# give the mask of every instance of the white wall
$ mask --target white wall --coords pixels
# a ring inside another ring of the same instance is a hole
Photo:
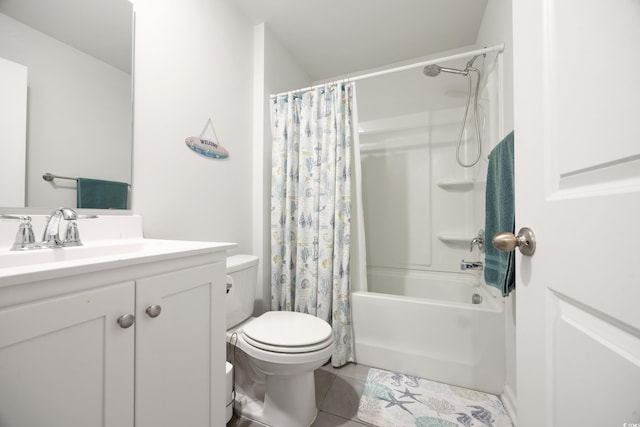
[[[269,95],[305,87],[310,85],[310,79],[291,55],[273,35],[265,24],[258,24],[254,29],[254,191],[254,210],[257,214],[254,219],[254,254],[260,256],[259,283],[256,295],[256,314],[270,309],[270,296],[271,292],[270,265],[270,203],[271,181],[271,152],[272,140],[270,126],[270,110]]]
[[[252,253],[252,176],[252,70],[253,27],[231,2],[220,0],[135,0],[135,74],[133,211],[143,216],[145,237],[236,242],[240,245],[236,252]],[[219,141],[230,153],[228,160],[215,160],[198,155],[185,146],[185,138],[199,135],[210,117],[213,122]]]
[[[512,0],[490,0],[487,5],[482,23],[476,41],[477,45],[491,45],[501,43],[505,43],[505,49],[503,55],[503,128],[498,137],[502,137],[509,133],[514,128],[513,111],[513,55],[512,4]],[[506,321],[506,385],[503,399],[508,410],[512,411],[511,415],[515,417],[516,389],[515,314],[517,290],[506,299],[505,311]],[[500,141],[496,139],[490,143],[492,148]]]
[[[58,181],[53,185],[43,180],[42,175],[47,172],[62,176],[84,177],[131,182],[131,78],[129,74],[68,46],[5,15],[0,14],[0,56],[28,67],[27,159],[26,204],[31,207],[76,206],[76,187],[73,181]]]

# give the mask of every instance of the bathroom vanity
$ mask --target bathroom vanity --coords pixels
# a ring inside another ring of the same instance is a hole
[[[223,243],[170,241],[143,239],[140,232],[135,231],[125,238],[86,241],[82,247],[36,250],[14,253],[0,246],[0,425],[8,427],[29,426],[193,426],[224,426],[225,408],[225,314],[224,307],[226,250],[236,245]],[[101,234],[100,226],[94,223],[89,234]]]

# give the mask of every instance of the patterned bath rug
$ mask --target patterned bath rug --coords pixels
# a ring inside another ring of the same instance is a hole
[[[379,427],[512,427],[512,423],[500,400],[497,396],[464,388],[431,381],[416,377],[373,368],[369,372],[362,394],[357,415],[359,419]]]

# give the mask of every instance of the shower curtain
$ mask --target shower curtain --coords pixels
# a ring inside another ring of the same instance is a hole
[[[354,360],[351,311],[351,270],[355,267],[352,252],[352,231],[355,207],[352,203],[352,172],[355,163],[354,146],[357,142],[355,104],[355,83],[329,85],[279,96],[271,99],[271,125],[273,139],[271,205],[271,271],[272,309],[303,312],[317,316],[331,324],[335,346],[331,365],[338,367]]]

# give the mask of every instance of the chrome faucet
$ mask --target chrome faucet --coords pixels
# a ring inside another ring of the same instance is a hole
[[[482,229],[478,231],[478,235],[471,240],[470,245],[470,252],[472,252],[474,246],[478,246],[480,252],[484,254],[484,230]]]
[[[48,218],[41,243],[35,241],[33,229],[31,223],[31,217],[27,216],[0,214],[0,219],[13,220],[20,221],[20,226],[13,245],[10,250],[13,251],[20,251],[44,248],[58,248],[83,245],[80,239],[76,220],[80,219],[99,218],[95,215],[78,215],[73,209],[60,207],[55,209]],[[64,241],[60,236],[60,224],[62,220],[68,221]]]
[[[484,253],[484,230],[482,229],[478,231],[478,235],[471,240],[470,245],[470,252],[474,251],[473,250],[474,246],[478,246],[480,253]],[[483,271],[483,261],[466,261],[463,259],[460,264],[460,269],[464,271],[465,270],[476,270]]]
[[[461,260],[460,267],[461,270],[478,270],[482,271],[483,269],[483,263],[480,261],[469,261]]]
[[[73,209],[60,207],[55,209],[50,215],[45,228],[42,241],[39,246],[43,248],[60,248],[66,246],[81,246],[82,244],[79,237],[76,221],[79,217]],[[66,232],[65,240],[63,241],[60,236],[60,224],[61,220],[65,220],[69,221]]]

